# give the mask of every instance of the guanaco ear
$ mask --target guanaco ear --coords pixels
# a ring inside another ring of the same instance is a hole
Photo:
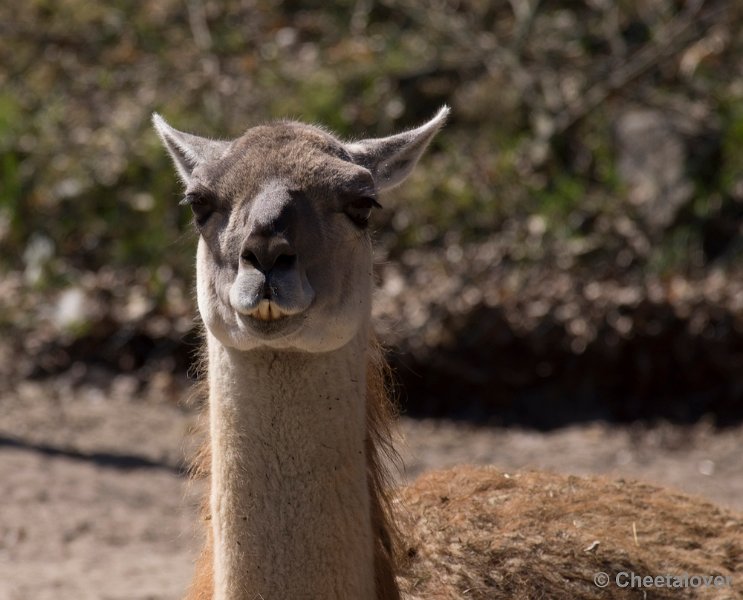
[[[231,142],[212,140],[176,130],[172,127],[157,113],[153,113],[152,120],[154,126],[165,147],[172,158],[176,168],[184,184],[188,184],[192,173],[195,167],[207,161],[221,157],[227,149]]]
[[[347,150],[358,164],[370,170],[378,190],[382,191],[393,187],[403,182],[412,171],[431,140],[444,124],[450,111],[449,106],[443,106],[432,119],[420,127],[388,137],[363,140],[345,145]]]

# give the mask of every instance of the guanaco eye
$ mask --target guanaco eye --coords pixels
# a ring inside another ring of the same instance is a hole
[[[206,195],[198,193],[188,193],[180,203],[182,205],[190,205],[194,217],[194,221],[198,227],[205,225],[216,209],[213,199]]]
[[[381,205],[374,197],[368,196],[362,196],[350,199],[346,202],[344,210],[346,214],[354,224],[363,229],[367,228],[372,209],[376,207],[381,209]]]

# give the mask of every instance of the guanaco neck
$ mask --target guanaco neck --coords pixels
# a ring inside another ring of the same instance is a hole
[[[369,600],[375,598],[373,537],[365,451],[366,421],[365,416],[366,336],[360,334],[344,348],[323,354],[260,350],[243,353],[226,347],[208,334],[210,426],[212,455],[211,508],[214,549],[214,600],[354,599]]]

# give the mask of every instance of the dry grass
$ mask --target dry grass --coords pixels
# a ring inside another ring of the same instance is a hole
[[[408,598],[444,599],[455,598],[491,600],[621,598],[701,598],[730,599],[743,597],[743,518],[704,501],[637,482],[576,477],[542,473],[505,474],[495,469],[468,467],[426,475],[401,492],[396,505],[408,553],[399,582]],[[686,589],[653,588],[643,589],[619,588],[613,581],[616,572],[633,572],[641,576],[675,574],[733,576],[733,587]],[[594,585],[594,575],[600,571],[609,574],[613,580],[604,590]]]

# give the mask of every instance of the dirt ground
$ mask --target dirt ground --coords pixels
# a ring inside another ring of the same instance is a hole
[[[199,543],[196,509],[202,490],[184,475],[184,457],[193,445],[197,412],[178,401],[180,386],[160,396],[138,394],[135,380],[118,376],[108,386],[74,388],[63,380],[42,383],[26,382],[0,395],[0,600],[168,600],[180,598],[188,582]],[[742,427],[720,431],[702,423],[690,428],[667,425],[616,427],[601,423],[578,425],[546,433],[525,430],[476,428],[472,425],[401,419],[401,447],[408,481],[427,470],[462,463],[493,464],[507,471],[538,469],[575,474],[599,473],[640,479],[703,496],[723,506],[743,512],[743,467],[740,460]]]

